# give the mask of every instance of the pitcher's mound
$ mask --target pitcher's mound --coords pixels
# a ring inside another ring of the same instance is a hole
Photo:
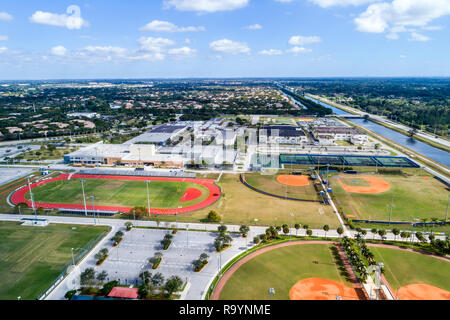
[[[290,300],[336,300],[339,298],[343,300],[359,300],[358,296],[356,292],[353,288],[348,288],[343,284],[332,280],[320,278],[309,278],[300,281],[293,286],[290,291]]]
[[[407,286],[401,287],[398,292],[398,298],[401,300],[450,300],[450,292],[430,285],[424,284],[413,284]]]
[[[310,182],[309,183],[309,178],[308,176],[286,175],[281,175],[277,177],[277,181],[282,184],[292,186],[309,186]]]

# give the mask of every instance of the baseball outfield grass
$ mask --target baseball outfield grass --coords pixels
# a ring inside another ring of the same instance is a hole
[[[445,290],[450,291],[450,279],[448,275],[450,274],[450,262],[440,260],[426,255],[393,249],[386,248],[370,247],[370,250],[374,253],[376,262],[383,262],[385,265],[385,276],[391,287],[395,290],[407,285],[416,284],[428,284]]]
[[[0,300],[16,300],[19,296],[26,300],[34,300],[44,293],[63,270],[64,266],[71,261],[71,248],[83,248],[89,243],[95,241],[108,228],[104,227],[60,225],[52,225],[45,227],[24,227],[17,223],[9,222],[0,222],[0,263]]]
[[[440,220],[445,218],[447,204],[449,191],[446,186],[431,176],[426,174],[408,175],[391,175],[371,174],[351,175],[340,174],[329,179],[337,200],[337,205],[343,209],[345,213],[355,219],[364,219],[388,221],[391,202],[393,203],[391,221],[407,221],[411,222],[415,219],[428,219],[429,223],[433,217]],[[366,176],[380,178],[390,184],[390,190],[381,193],[371,194],[365,194],[345,191],[338,179],[347,186],[358,187],[366,187],[368,183],[361,178]]]
[[[308,186],[292,186],[280,183],[277,179],[279,176],[278,174],[270,175],[266,175],[258,173],[249,173],[245,175],[247,183],[252,186],[263,191],[276,195],[284,197],[286,196],[288,197],[307,200],[320,200],[317,194],[311,181]]]
[[[289,293],[291,288],[299,281],[303,279],[315,277],[329,279],[342,283],[351,288],[351,284],[347,279],[345,271],[336,259],[333,252],[333,245],[313,244],[303,244],[280,248],[264,253],[243,264],[231,277],[225,285],[220,296],[220,300],[267,300],[269,297],[268,292],[269,288],[274,288],[276,293],[272,298],[279,300],[290,300]]]
[[[86,197],[93,195],[95,198],[95,206],[101,206],[134,207],[138,206],[147,207],[147,188],[144,181],[99,179],[86,179],[85,190]],[[208,197],[209,193],[208,189],[204,186],[193,183],[169,181],[152,181],[149,186],[150,202],[151,208],[165,209],[185,207],[202,202]],[[71,180],[63,180],[51,182],[37,187],[32,190],[35,202],[66,204],[83,204],[82,186],[79,179],[73,179]],[[194,188],[199,189],[202,193],[201,197],[194,200],[180,202],[180,200],[188,188]],[[92,205],[89,199],[87,205]],[[30,199],[29,192],[26,199]]]
[[[223,174],[217,185],[221,188],[222,194],[221,198],[215,203],[207,208],[202,209],[188,214],[178,214],[178,221],[200,221],[206,218],[209,211],[214,210],[220,214],[224,223],[233,224],[260,225],[274,225],[291,224],[291,218],[290,214],[293,213],[292,223],[308,224],[312,228],[322,228],[326,223],[332,228],[337,228],[339,225],[338,219],[330,206],[326,206],[319,203],[309,202],[303,202],[280,199],[265,195],[252,190],[241,183],[239,178],[239,174]],[[165,216],[161,218],[165,221],[175,221],[175,217]]]

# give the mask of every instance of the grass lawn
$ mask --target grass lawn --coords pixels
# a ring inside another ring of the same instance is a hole
[[[51,151],[47,149],[43,150],[41,150],[29,151],[24,153],[19,156],[21,158],[28,161],[50,160],[55,160],[60,159],[64,157],[64,155],[77,151],[80,148],[76,148],[56,149]]]
[[[297,282],[303,279],[315,277],[325,278],[339,282],[344,283],[351,288],[351,284],[347,280],[346,275],[338,266],[332,251],[333,245],[309,244],[304,244],[280,248],[260,255],[242,265],[233,275],[225,285],[220,297],[221,300],[269,300],[268,289],[273,287],[276,293],[273,298],[279,300],[289,300],[289,291]]]
[[[383,262],[385,265],[385,276],[391,287],[396,290],[403,286],[414,284],[428,284],[450,291],[450,262],[446,262],[432,257],[416,253],[402,251],[394,249],[370,247],[370,249],[373,253],[377,262]]]
[[[326,223],[332,228],[336,228],[340,225],[336,216],[332,210],[331,206],[325,206],[319,203],[315,203],[303,202],[279,199],[261,194],[248,188],[240,182],[238,174],[223,174],[218,185],[222,191],[222,196],[218,201],[209,207],[189,214],[178,214],[178,221],[199,221],[206,218],[209,211],[214,210],[220,214],[224,223],[255,225],[275,225],[290,224],[291,219],[290,213],[295,214],[292,223],[310,224],[308,225],[313,228],[322,228]],[[167,221],[175,221],[175,217],[163,216],[160,220]],[[258,219],[257,223],[254,219]]]
[[[144,181],[119,180],[97,179],[85,179],[85,193],[87,197],[91,195],[95,195],[95,204],[101,206],[133,207],[138,206],[147,207],[147,189]],[[151,208],[165,209],[183,207],[189,206],[200,202],[208,198],[209,192],[207,188],[199,184],[182,182],[152,181],[149,187],[150,201]],[[67,204],[83,204],[83,197],[80,179],[71,179],[52,182],[42,185],[33,189],[34,198],[36,202]],[[194,200],[182,202],[179,201],[187,189],[192,187],[202,191],[202,196]],[[88,205],[92,205],[88,198]],[[29,193],[27,193],[27,199],[29,199]]]
[[[441,183],[431,176],[424,174],[411,175],[407,177],[399,175],[376,175],[370,174],[352,175],[338,174],[343,178],[343,182],[349,185],[359,185],[364,186],[366,182],[359,178],[362,176],[377,177],[388,182],[391,186],[390,190],[377,194],[362,194],[346,192],[342,187],[336,177],[332,177],[330,181],[338,201],[338,206],[342,207],[347,215],[353,215],[357,218],[363,219],[380,220],[389,221],[389,206],[394,195],[392,214],[392,221],[413,221],[413,219],[420,219],[427,218],[430,223],[432,218],[444,219],[446,212],[448,189]],[[352,181],[357,181],[357,183],[352,183]]]
[[[6,222],[0,222],[0,236],[3,240],[0,244],[0,300],[11,299],[16,300],[19,295],[23,299],[35,299],[47,289],[62,271],[64,266],[71,261],[71,248],[82,248],[88,243],[99,237],[106,227],[59,225],[51,225],[47,227],[22,227],[18,223]],[[75,231],[71,227],[76,227]]]
[[[249,173],[245,175],[245,177],[247,182],[252,186],[266,192],[285,197],[285,196],[290,197],[301,199],[310,200],[319,200],[318,196],[313,186],[313,182],[311,180],[309,186],[302,187],[300,186],[288,186],[280,183],[277,180],[278,175],[263,175],[259,173]]]

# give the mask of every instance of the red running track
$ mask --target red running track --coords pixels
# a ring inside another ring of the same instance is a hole
[[[162,181],[170,181],[194,183],[205,186],[209,191],[208,198],[198,204],[178,209],[157,209],[151,208],[150,213],[155,214],[172,215],[182,213],[189,213],[204,208],[213,204],[219,199],[221,192],[219,188],[214,183],[215,180],[207,179],[177,178],[142,177],[128,176],[86,175],[74,174],[70,179],[106,179],[119,180]],[[35,207],[41,207],[47,209],[67,209],[84,210],[84,205],[44,203],[35,202]],[[26,200],[25,196],[29,191],[28,185],[26,185],[14,193],[11,197],[11,201],[13,204],[26,203],[31,207],[31,201]],[[118,212],[128,213],[133,208],[129,207],[95,206],[95,210],[101,211]],[[63,174],[57,177],[37,182],[30,185],[32,189],[42,185],[56,181],[65,180],[69,177],[69,174]],[[87,205],[88,210],[92,210],[92,206]]]

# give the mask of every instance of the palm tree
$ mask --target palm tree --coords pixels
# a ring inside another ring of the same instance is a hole
[[[325,232],[325,237],[327,240],[327,232],[328,232],[330,228],[329,225],[325,225],[324,224],[323,229]]]
[[[432,219],[431,217],[432,222],[433,222],[432,226],[432,230],[431,234],[433,234],[433,232],[436,222],[437,224],[438,218],[433,217]]]
[[[309,228],[309,225],[305,224],[304,223],[303,228],[305,231],[305,235],[306,237],[306,232]]]
[[[427,220],[428,222],[428,218],[424,218],[420,220],[424,223],[423,224],[422,227],[423,225],[423,232],[425,227]]]
[[[296,237],[298,232],[298,231],[300,228],[301,227],[300,224],[296,223],[294,227],[295,227],[296,231]]]
[[[379,235],[381,240],[383,240],[383,238],[386,234],[386,231],[382,229],[381,228],[378,232]]]
[[[372,231],[371,232],[373,235],[373,241],[375,236],[375,233],[376,235],[378,230],[374,228],[370,230]]]
[[[393,230],[392,228],[392,232],[394,235],[394,241],[396,241],[396,237],[400,234],[400,230],[398,228],[394,228]]]
[[[344,232],[343,228],[341,226],[337,228],[337,233],[341,236]]]

